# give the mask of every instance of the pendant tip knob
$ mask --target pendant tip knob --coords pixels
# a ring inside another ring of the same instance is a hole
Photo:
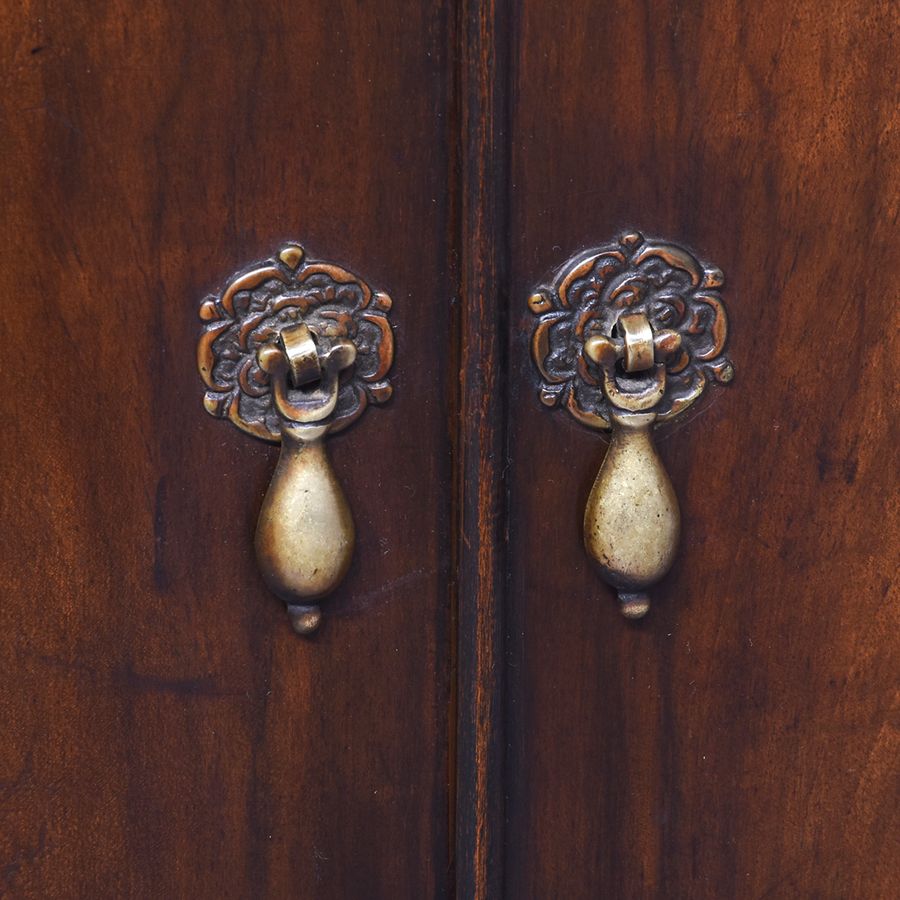
[[[645,593],[628,593],[620,592],[618,596],[623,616],[630,619],[639,619],[644,617],[649,610],[650,606],[650,597]]]
[[[316,605],[288,605],[287,609],[293,630],[298,634],[303,635],[307,635],[316,631],[321,623],[322,615],[321,608]]]

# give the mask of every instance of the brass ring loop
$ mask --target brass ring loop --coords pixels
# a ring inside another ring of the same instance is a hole
[[[630,314],[621,316],[618,320],[617,325],[624,342],[624,367],[626,372],[631,373],[649,370],[654,364],[654,348],[652,328],[646,314]]]
[[[299,387],[321,378],[321,370],[316,342],[312,333],[306,324],[301,323],[282,330],[279,335],[278,342],[290,365],[291,377],[294,387]]]

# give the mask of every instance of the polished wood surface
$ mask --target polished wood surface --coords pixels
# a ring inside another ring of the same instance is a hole
[[[314,3],[110,3],[4,3],[0,12],[2,82],[0,155],[4,367],[0,640],[0,895],[14,897],[429,897],[445,895],[450,880],[449,699],[451,690],[448,561],[450,509],[448,382],[448,13],[438,5]],[[354,562],[341,590],[326,602],[321,632],[307,641],[292,633],[281,602],[265,589],[252,554],[255,519],[278,452],[205,415],[195,361],[199,302],[237,269],[273,253],[289,238],[362,274],[392,294],[397,325],[393,400],[329,442],[332,461],[352,505],[358,536]]]
[[[627,898],[882,898],[900,895],[896,770],[900,744],[893,716],[898,672],[896,571],[898,438],[892,383],[900,254],[897,243],[897,11],[889,2],[629,3],[522,1],[514,15],[512,84],[509,549],[505,893],[506,897]],[[680,498],[685,536],[674,570],[654,591],[654,607],[640,624],[625,622],[581,547],[581,514],[605,447],[601,437],[540,405],[527,343],[532,325],[526,304],[531,289],[575,251],[607,240],[630,227],[685,242],[724,268],[736,378],[697,414],[659,432],[660,450]]]
[[[459,369],[454,476],[458,501],[455,540],[457,665],[455,772],[455,896],[481,900],[499,896],[502,887],[503,781],[503,616],[506,578],[505,502],[506,396],[506,241],[508,189],[504,176],[508,145],[506,87],[509,49],[506,4],[500,0],[464,0],[457,8],[459,158],[460,178],[457,215],[460,253],[458,264],[459,306],[455,361]]]
[[[0,3],[0,161],[4,374],[0,514],[0,895],[13,897],[606,898],[879,898],[900,895],[896,773],[897,596],[897,433],[891,385],[900,258],[896,240],[898,14],[886,0],[719,3],[466,0],[462,3],[105,3]],[[605,441],[537,400],[528,295],[575,251],[614,238],[628,227],[683,242],[724,268],[736,381],[656,437],[682,506],[682,550],[644,622],[627,623],[582,548],[582,513]],[[260,577],[252,550],[255,519],[279,452],[206,415],[194,359],[200,300],[240,267],[273,254],[289,238],[357,272],[392,295],[397,346],[392,400],[328,443],[358,528],[355,558],[315,637],[300,639]]]

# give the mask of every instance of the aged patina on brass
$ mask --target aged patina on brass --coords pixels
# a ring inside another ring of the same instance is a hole
[[[628,618],[641,618],[650,609],[647,589],[666,575],[676,556],[681,526],[677,496],[653,444],[652,431],[657,423],[669,421],[697,400],[710,380],[725,384],[733,378],[733,367],[723,353],[727,335],[727,318],[718,290],[725,281],[720,270],[704,264],[683,247],[629,233],[616,242],[580,255],[567,263],[551,285],[538,289],[529,300],[530,309],[539,317],[532,339],[532,354],[542,378],[541,399],[547,406],[564,405],[580,423],[612,432],[610,445],[587,501],[584,518],[584,544],[606,581],[617,590],[622,612]]]
[[[289,243],[273,259],[235,276],[220,294],[205,299],[200,315],[207,323],[198,348],[198,368],[207,388],[204,405],[213,416],[227,419],[254,436],[282,444],[280,457],[260,512],[255,539],[257,561],[267,586],[285,601],[294,631],[305,635],[316,630],[321,622],[321,608],[312,602],[330,593],[340,584],[349,567],[354,549],[355,531],[350,507],[326,453],[323,438],[356,420],[369,402],[382,403],[390,397],[391,388],[386,376],[393,360],[393,335],[386,316],[392,304],[387,294],[373,291],[362,280],[336,265],[308,261],[301,246]]]

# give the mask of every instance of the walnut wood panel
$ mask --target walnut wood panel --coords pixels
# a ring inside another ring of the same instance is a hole
[[[460,191],[458,215],[461,252],[458,265],[460,295],[458,352],[459,386],[455,475],[458,500],[456,549],[457,571],[457,683],[455,896],[475,900],[498,896],[502,882],[503,749],[503,617],[505,570],[505,505],[504,484],[507,279],[505,269],[508,186],[504,177],[508,146],[506,92],[508,65],[507,17],[504,0],[466,0],[458,5],[457,51]]]
[[[900,743],[894,718],[898,672],[896,404],[891,394],[900,254],[897,243],[897,10],[888,2],[633,3],[523,0],[513,22],[511,209],[510,553],[505,894],[517,897],[881,898],[900,894],[896,767]],[[605,447],[600,436],[541,406],[528,346],[532,323],[526,304],[531,289],[573,253],[614,237],[628,227],[684,242],[723,267],[736,379],[698,414],[659,432],[660,450],[681,502],[685,536],[674,570],[654,592],[654,608],[641,624],[625,622],[581,547],[581,514]]]
[[[109,3],[4,3],[0,12],[3,90],[0,153],[4,365],[2,483],[0,706],[0,894],[31,897],[420,897],[444,895],[449,883],[448,713],[450,692],[448,558],[450,491],[447,411],[448,15],[440,5],[401,2]],[[207,417],[195,364],[199,302],[238,268],[275,252],[287,238],[363,273],[393,296],[397,347],[393,401],[329,443],[332,460],[353,507],[359,536],[353,566],[341,590],[329,600],[322,632],[308,642],[293,634],[280,602],[262,584],[251,550],[255,518],[278,452]]]

